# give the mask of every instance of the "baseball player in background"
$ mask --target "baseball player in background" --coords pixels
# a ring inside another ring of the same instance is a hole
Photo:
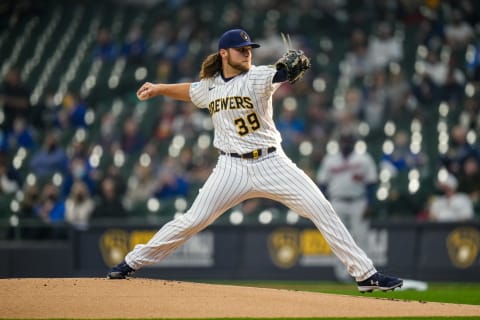
[[[210,55],[203,61],[198,82],[189,83],[163,84],[144,83],[137,92],[138,99],[144,100],[163,95],[177,100],[190,101],[198,107],[208,109],[214,125],[214,145],[220,153],[216,166],[186,213],[165,224],[147,243],[138,245],[126,255],[124,261],[111,269],[107,276],[110,279],[124,279],[142,267],[161,261],[194,235],[208,226],[227,210],[247,199],[259,197],[268,198],[279,202],[312,221],[325,238],[332,250],[346,267],[350,275],[357,281],[358,289],[362,292],[377,290],[387,291],[402,286],[403,280],[379,273],[368,256],[355,242],[346,228],[316,184],[286,156],[281,146],[281,137],[272,119],[272,95],[286,81],[293,83],[302,77],[304,72],[310,67],[310,61],[301,50],[290,49],[272,66],[252,66],[252,50],[261,46],[252,42],[248,34],[242,29],[232,29],[223,34],[218,43],[218,51]]]
[[[374,161],[370,154],[366,152],[359,152],[355,150],[356,138],[353,132],[342,132],[339,137],[339,147],[338,152],[326,155],[323,160],[319,168],[317,176],[317,181],[323,191],[330,201],[333,207],[347,228],[358,245],[367,250],[368,241],[369,219],[370,207],[374,197],[375,187],[377,180],[377,169]],[[335,273],[338,279],[343,281],[349,276],[345,272],[343,266],[335,267]]]

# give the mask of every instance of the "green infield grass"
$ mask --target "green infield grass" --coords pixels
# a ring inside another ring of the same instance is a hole
[[[423,302],[439,302],[465,304],[480,305],[480,283],[427,283],[428,287],[426,291],[419,291],[411,289],[390,291],[386,292],[360,293],[353,282],[350,284],[343,284],[332,282],[299,281],[226,281],[215,281],[215,283],[268,288],[285,289],[289,290],[306,291],[327,293],[385,298],[405,300],[413,300]]]
[[[422,302],[435,302],[465,304],[480,305],[480,283],[427,283],[428,287],[423,291],[419,291],[411,289],[390,291],[386,292],[360,293],[353,282],[350,284],[345,284],[333,282],[299,281],[215,281],[211,283],[257,287],[316,292],[347,295],[375,297],[382,298],[404,300],[410,300]],[[394,319],[423,320],[427,320],[431,319],[438,320],[449,320],[453,319],[470,320],[480,320],[480,315],[477,317],[403,317]],[[367,320],[380,320],[393,319],[386,317],[377,317],[375,318],[314,318],[320,320],[333,320],[344,319]]]

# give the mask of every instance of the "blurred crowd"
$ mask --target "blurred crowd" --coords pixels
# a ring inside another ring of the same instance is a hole
[[[21,66],[11,66],[3,75],[0,92],[1,119],[0,142],[0,195],[3,212],[52,224],[66,222],[78,228],[86,228],[93,218],[147,217],[149,211],[159,210],[166,216],[184,210],[215,164],[217,152],[212,145],[212,128],[209,115],[188,103],[159,98],[145,106],[135,100],[134,93],[142,81],[163,82],[195,81],[203,58],[215,50],[216,40],[223,30],[240,26],[248,30],[254,40],[262,45],[253,55],[254,64],[272,64],[285,49],[279,32],[289,32],[295,47],[300,48],[312,57],[313,67],[299,83],[281,86],[274,98],[275,120],[283,138],[283,147],[314,180],[327,153],[335,153],[335,142],[342,131],[349,130],[359,137],[356,148],[371,155],[377,170],[374,217],[440,221],[468,220],[480,217],[480,10],[475,0],[445,1],[373,1],[322,1],[304,0],[297,2],[265,0],[222,4],[220,17],[213,14],[220,10],[216,1],[179,1],[158,1],[156,10],[145,6],[144,15],[151,15],[155,21],[148,29],[144,20],[132,23],[127,32],[116,34],[106,25],[100,26],[86,59],[112,65],[121,58],[130,66],[147,69],[148,77],[139,79],[118,98],[128,111],[119,116],[114,107],[100,113],[101,98],[92,99],[78,88],[71,88],[59,99],[50,91],[34,106],[31,102],[32,89],[21,76]],[[24,2],[7,2],[0,12],[12,24],[31,18]],[[245,202],[240,209],[247,213],[278,206],[270,201],[256,199]],[[415,172],[424,193],[410,185]],[[139,113],[144,107],[156,111],[143,118]],[[387,189],[380,187],[390,178]]]

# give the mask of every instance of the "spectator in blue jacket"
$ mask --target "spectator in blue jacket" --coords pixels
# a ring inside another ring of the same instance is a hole
[[[42,178],[48,177],[54,173],[58,172],[62,174],[66,173],[68,162],[68,158],[66,152],[63,147],[59,143],[57,133],[54,131],[50,131],[46,133],[44,138],[42,148],[36,152],[30,162],[30,168],[33,173],[38,176]]]

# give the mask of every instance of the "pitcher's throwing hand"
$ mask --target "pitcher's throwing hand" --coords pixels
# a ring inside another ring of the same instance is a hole
[[[137,97],[141,100],[143,101],[148,99],[154,96],[154,89],[155,85],[149,82],[147,82],[143,84],[137,92]]]

